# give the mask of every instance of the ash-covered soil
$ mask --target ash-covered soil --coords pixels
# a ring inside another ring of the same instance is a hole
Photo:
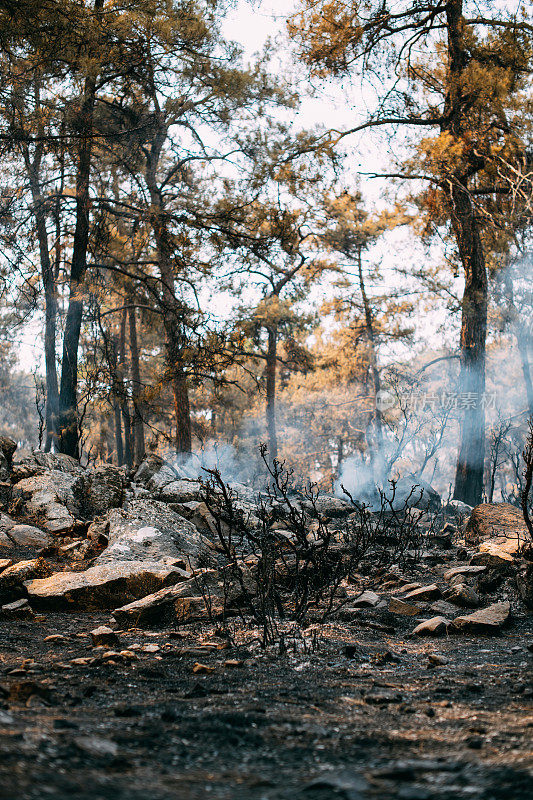
[[[89,631],[109,620],[108,614],[46,614],[45,619],[0,621],[2,644],[0,718],[0,797],[4,800],[78,799],[83,800],[161,800],[169,798],[321,798],[422,800],[470,798],[477,800],[529,800],[533,792],[531,745],[533,727],[531,667],[533,640],[531,617],[519,618],[496,636],[465,635],[431,639],[411,638],[412,619],[395,618],[394,630],[371,609],[349,622],[336,621],[302,633],[288,626],[281,649],[261,650],[251,630],[235,628],[231,642],[211,625],[197,623],[174,630],[120,632],[114,657],[106,647],[94,649]]]

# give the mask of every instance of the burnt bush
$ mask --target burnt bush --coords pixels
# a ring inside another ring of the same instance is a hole
[[[315,485],[299,486],[292,471],[277,459],[270,461],[266,446],[262,445],[260,451],[268,477],[267,488],[258,494],[253,508],[240,502],[238,493],[223,480],[218,469],[206,469],[202,485],[202,497],[211,515],[223,566],[225,604],[239,607],[243,615],[249,614],[262,627],[264,644],[277,639],[277,621],[288,619],[304,625],[311,610],[323,620],[347,601],[339,590],[343,582],[355,581],[362,564],[370,572],[381,570],[388,565],[418,559],[426,532],[420,528],[419,521],[424,512],[413,505],[413,492],[399,505],[396,501],[395,483],[391,482],[391,495],[380,491],[380,504],[376,510],[356,501],[346,492],[351,502],[343,523],[335,525],[319,507],[319,491]]]

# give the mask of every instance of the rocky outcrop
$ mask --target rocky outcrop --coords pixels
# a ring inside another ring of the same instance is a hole
[[[82,514],[86,517],[91,518],[104,513],[110,509],[120,507],[124,501],[125,481],[124,471],[120,468],[109,464],[103,464],[85,473],[83,485],[83,492],[80,503]]]
[[[114,561],[141,560],[161,561],[170,559],[179,560],[196,567],[201,561],[208,561],[212,558],[209,541],[188,521],[173,511],[166,505],[158,501],[142,499],[136,499],[129,502],[125,509],[115,509],[108,512],[104,520],[89,528],[89,536],[93,536],[95,531],[107,539],[108,545],[95,563],[108,564]]]
[[[26,512],[34,519],[39,521],[42,526],[52,533],[57,534],[64,534],[72,532],[75,528],[80,514],[80,499],[83,493],[83,473],[77,474],[55,470],[51,470],[38,475],[22,479],[14,487],[15,495],[23,502]]]
[[[476,544],[490,539],[493,543],[505,545],[506,543],[515,548],[517,540],[527,541],[528,533],[521,510],[507,503],[485,503],[477,506],[473,509],[465,528],[465,538],[468,543]],[[507,552],[517,552],[513,549]]]
[[[28,596],[33,607],[47,609],[82,609],[87,610],[110,609],[150,594],[163,587],[174,584],[182,578],[183,572],[171,565],[156,562],[128,560],[96,565],[82,572],[59,572],[42,579],[27,580],[24,584]]]

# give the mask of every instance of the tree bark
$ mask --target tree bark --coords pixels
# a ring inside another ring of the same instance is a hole
[[[126,335],[127,309],[124,309],[122,313],[120,330],[118,356],[118,377],[121,399],[121,410],[124,433],[124,443],[123,462],[130,470],[133,464],[132,431],[130,410],[124,384],[124,378],[126,366]]]
[[[464,166],[447,176],[447,197],[450,208],[452,226],[465,276],[465,287],[463,296],[460,344],[461,356],[461,391],[465,408],[461,426],[461,437],[455,477],[454,498],[470,505],[475,505],[482,501],[485,446],[485,377],[488,287],[485,260],[478,222],[468,187],[468,173],[475,164],[476,155],[472,154],[466,172]],[[463,0],[449,0],[446,9],[448,48],[448,89],[442,130],[451,134],[456,142],[464,142],[466,147],[463,119],[464,111],[464,72],[468,64],[468,52],[464,39]]]
[[[129,310],[130,353],[131,359],[132,395],[134,409],[133,420],[134,446],[134,464],[140,464],[144,457],[145,453],[145,445],[143,415],[143,410],[141,404],[141,389],[140,368],[139,349],[138,345],[136,311],[135,306],[131,304]]]
[[[57,373],[56,339],[57,323],[57,304],[56,283],[54,270],[50,257],[44,200],[42,194],[40,176],[40,168],[42,157],[42,145],[38,144],[34,159],[30,159],[27,147],[24,154],[32,196],[34,217],[39,249],[41,272],[44,293],[45,315],[45,333],[44,338],[46,402],[45,407],[45,438],[44,448],[47,453],[53,448],[57,450],[57,419],[59,404],[59,393]]]
[[[376,452],[373,457],[373,462],[377,461],[383,465],[384,456],[383,449],[383,429],[382,414],[379,404],[379,394],[381,390],[381,385],[380,374],[377,362],[377,355],[372,308],[367,295],[366,290],[362,267],[362,248],[358,247],[358,277],[364,312],[365,322],[365,329],[367,341],[370,369],[372,375],[373,389],[374,419],[374,426],[376,442]],[[376,474],[376,478],[381,477]]]
[[[273,324],[267,328],[268,340],[266,363],[266,418],[269,449],[271,459],[277,459],[278,455],[278,448],[276,418],[276,385],[277,363],[277,342],[278,336],[277,325]]]
[[[84,89],[78,123],[80,139],[76,177],[76,217],[69,285],[69,301],[64,334],[61,378],[59,398],[59,451],[79,459],[79,438],[77,406],[78,352],[83,310],[84,280],[87,264],[87,252],[89,237],[89,218],[90,200],[89,196],[92,143],[93,118],[96,94],[96,77],[90,74],[85,81]],[[97,13],[103,8],[104,0],[94,0],[94,9]]]
[[[192,437],[189,394],[187,375],[183,362],[183,351],[187,344],[185,337],[183,320],[184,310],[176,295],[176,285],[172,261],[172,245],[170,240],[161,191],[157,183],[157,169],[163,145],[167,135],[167,129],[161,119],[159,132],[153,138],[150,149],[146,151],[146,164],[145,177],[151,200],[151,224],[155,239],[162,287],[163,322],[165,333],[165,346],[167,357],[167,363],[173,395],[176,426],[175,445],[177,453],[190,453],[192,448]]]
[[[454,498],[473,506],[482,501],[485,448],[485,380],[488,285],[485,261],[479,230],[469,194],[465,188],[455,185],[451,190],[452,224],[465,274],[465,287],[463,297],[460,345],[461,353],[461,370],[460,383],[462,402],[465,407],[461,428],[461,438],[455,478]]]

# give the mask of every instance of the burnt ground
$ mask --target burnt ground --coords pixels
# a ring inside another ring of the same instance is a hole
[[[42,619],[0,621],[0,797],[4,800],[67,800],[151,800],[201,798],[324,800],[328,798],[426,800],[527,800],[533,796],[531,653],[533,629],[531,617],[519,616],[497,636],[453,636],[435,639],[410,638],[414,620],[397,618],[394,631],[369,614],[374,628],[366,626],[364,613],[351,621],[322,626],[306,636],[285,636],[286,652],[260,650],[250,631],[236,635],[231,643],[217,636],[213,626],[197,624],[178,631],[124,631],[114,649],[131,651],[118,657],[93,648],[89,630],[110,620],[108,614],[48,614]],[[209,674],[193,674],[196,661],[215,669]],[[429,654],[441,656],[445,664],[431,665]],[[54,633],[65,637],[55,641],[42,641]],[[70,663],[76,658],[89,658],[89,663]]]

